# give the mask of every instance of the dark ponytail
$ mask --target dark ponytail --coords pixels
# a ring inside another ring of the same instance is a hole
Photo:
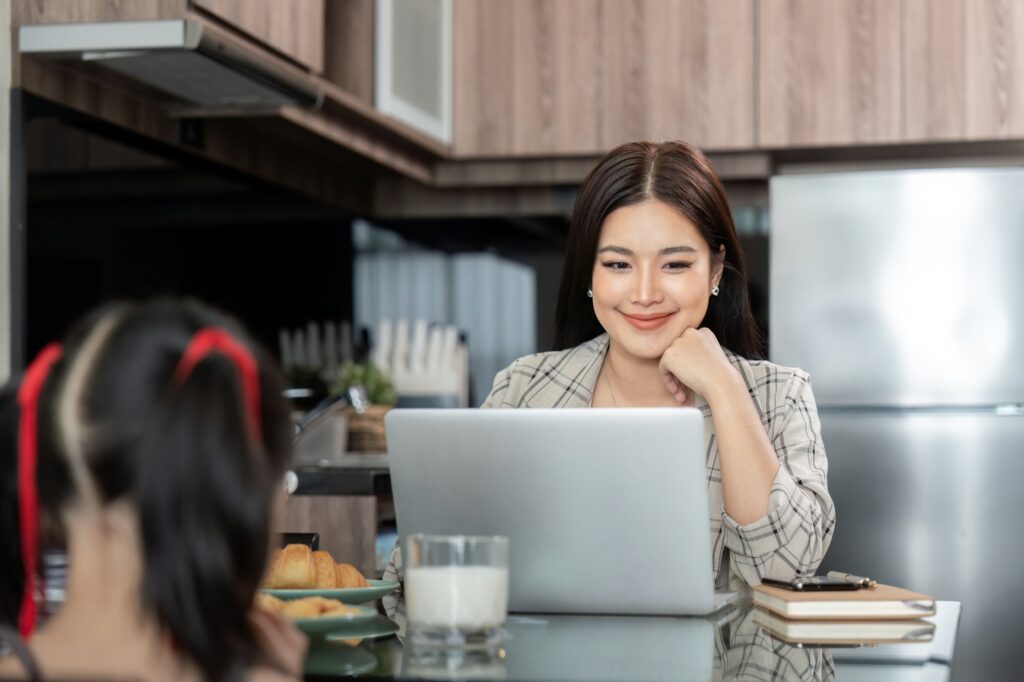
[[[144,428],[125,432],[120,452],[110,454],[134,468],[130,493],[139,511],[144,567],[141,600],[183,653],[194,661],[208,680],[235,679],[263,659],[247,617],[254,594],[266,566],[273,501],[291,454],[292,428],[287,404],[282,397],[283,381],[266,354],[254,344],[234,321],[196,302],[159,301],[130,312],[115,331],[97,363],[90,390],[99,404],[105,382],[119,400],[104,399],[111,412],[101,421],[115,427],[131,422],[127,412],[136,412]],[[199,330],[222,329],[232,345],[242,347],[258,373],[258,417],[248,414],[239,365],[220,350],[210,350],[184,374],[179,372],[183,355]]]
[[[272,503],[291,454],[292,426],[280,376],[273,364],[233,320],[197,302],[166,299],[142,305],[120,306],[92,315],[80,338],[68,339],[61,377],[46,386],[46,423],[40,406],[40,437],[49,439],[39,458],[40,499],[57,515],[75,493],[68,462],[81,466],[96,503],[104,506],[119,500],[130,501],[138,512],[143,571],[140,599],[142,606],[170,636],[180,654],[194,662],[206,680],[242,678],[250,666],[264,662],[247,615],[267,559]],[[18,410],[11,387],[0,394],[0,445],[4,499],[0,501],[0,570],[0,614],[9,623],[20,599],[18,579],[17,506],[7,493],[14,491]],[[209,352],[183,378],[175,379],[175,369],[195,332],[212,327],[222,328],[255,359],[259,387],[258,420],[248,419],[236,364],[221,352]],[[70,433],[54,406],[67,400],[74,405],[76,441],[65,449],[61,433]],[[250,420],[262,426],[257,433],[249,432]]]
[[[45,374],[36,399],[36,426],[35,481],[39,526],[36,541],[38,551],[34,561],[39,574],[41,550],[47,545],[59,546],[62,534],[60,511],[74,492],[70,471],[61,449],[62,445],[54,406],[69,356],[73,355],[93,324],[110,310],[106,307],[95,310],[72,329],[62,354]],[[22,552],[20,501],[22,493],[19,483],[21,468],[19,458],[21,412],[18,402],[18,394],[24,377],[16,377],[0,388],[0,624],[16,628],[25,596],[25,558]]]
[[[181,385],[172,382],[141,447],[140,460],[146,464],[141,468],[137,492],[146,567],[142,590],[144,605],[154,613],[184,651],[188,652],[209,679],[225,679],[256,661],[258,652],[246,615],[268,554],[269,507],[267,498],[281,471],[265,462],[260,444],[252,444],[237,366],[225,356],[213,352],[195,366]]]
[[[23,382],[13,381],[0,389],[0,624],[18,628],[24,636],[30,635],[38,621],[38,614],[42,605],[34,598],[26,604],[26,566],[33,567],[34,587],[39,588],[40,560],[43,540],[52,537],[59,528],[59,503],[65,499],[70,489],[70,475],[61,457],[57,456],[58,441],[53,428],[52,399],[57,381],[54,377],[62,363],[58,360],[52,367],[43,371],[35,401],[36,414],[35,443],[35,476],[31,479],[35,494],[35,520],[29,523],[35,534],[30,544],[35,547],[31,557],[24,555],[23,521],[21,504],[28,491],[22,487],[21,434],[22,411],[19,405],[19,392]]]

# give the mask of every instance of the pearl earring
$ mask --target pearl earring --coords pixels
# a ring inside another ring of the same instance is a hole
[[[588,289],[587,292],[588,299],[589,298],[593,298],[593,294],[592,289]]]
[[[718,286],[716,286],[711,290],[711,294],[714,296],[718,296],[720,291]]]

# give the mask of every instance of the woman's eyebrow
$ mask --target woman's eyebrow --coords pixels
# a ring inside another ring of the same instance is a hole
[[[697,249],[686,245],[678,246],[664,248],[659,251],[659,255],[665,255],[679,253],[697,253]]]
[[[694,247],[685,245],[668,247],[659,250],[658,255],[667,255],[679,253],[697,253],[698,251]],[[634,252],[624,247],[611,245],[607,245],[598,249],[598,254],[606,252],[612,252],[627,256],[633,256]]]
[[[633,256],[634,252],[624,247],[616,246],[612,245],[608,245],[598,249],[598,254],[606,252],[612,252],[617,253],[621,255],[628,256]]]

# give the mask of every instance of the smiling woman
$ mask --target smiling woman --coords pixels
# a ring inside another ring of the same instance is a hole
[[[713,570],[718,590],[759,583],[762,578],[788,579],[814,574],[830,543],[836,516],[827,486],[827,465],[814,398],[806,372],[761,360],[761,345],[748,300],[744,262],[722,186],[703,153],[688,144],[635,142],[621,146],[604,157],[583,182],[573,211],[557,309],[557,351],[522,357],[498,374],[483,408],[693,407],[703,412]],[[396,545],[385,579],[401,578],[401,556]],[[624,458],[636,457],[641,467],[643,453],[622,452]]]
[[[625,351],[638,358],[660,358],[673,340],[688,328],[700,327],[708,308],[710,295],[717,290],[723,272],[724,245],[714,254],[693,223],[663,201],[653,199],[637,204],[619,207],[608,215],[601,230],[590,290],[595,315],[600,325],[619,341]]]
[[[571,223],[557,309],[556,348],[571,348],[606,331],[597,309],[585,304],[581,294],[590,288],[599,265],[608,260],[614,268],[637,266],[622,259],[596,257],[616,254],[631,257],[653,250],[665,257],[666,270],[687,270],[703,265],[703,274],[716,276],[707,289],[720,288],[713,302],[704,299],[705,316],[693,322],[712,330],[725,347],[749,359],[762,357],[762,343],[750,309],[746,284],[746,268],[723,187],[706,157],[698,149],[681,142],[652,143],[639,142],[623,145],[609,153],[590,173],[581,186]],[[640,250],[628,248],[639,239]],[[715,254],[714,263],[709,262],[712,250]]]
[[[827,488],[827,466],[816,408],[807,373],[761,360],[762,346],[748,301],[745,267],[723,187],[703,153],[684,142],[635,142],[618,147],[603,158],[583,182],[573,212],[558,302],[556,345],[562,350],[523,357],[498,374],[484,407],[695,407],[704,413],[713,565],[719,589],[736,582],[755,584],[765,577],[785,578],[813,574],[830,543],[836,515]]]

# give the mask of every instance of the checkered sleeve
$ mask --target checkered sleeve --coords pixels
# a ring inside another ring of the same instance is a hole
[[[754,611],[749,611],[744,615],[728,624],[724,638],[716,639],[716,671],[722,680],[766,681],[787,680],[834,680],[836,676],[835,664],[830,648],[799,647],[774,639],[754,622]]]
[[[820,424],[809,379],[804,372],[794,371],[786,390],[780,393],[786,401],[768,432],[781,465],[771,487],[768,515],[747,525],[739,525],[723,511],[723,524],[726,547],[731,551],[733,567],[748,584],[757,584],[765,577],[788,580],[800,575],[812,575],[822,560],[831,540],[835,524],[835,510],[827,488],[827,462],[820,432]]]
[[[487,408],[497,408],[506,406],[504,402],[511,383],[512,371],[515,366],[514,362],[513,364],[497,373],[494,380],[491,391],[481,406],[482,409]]]
[[[396,540],[389,557],[388,563],[382,576],[382,580],[390,582],[399,582],[401,585],[398,591],[385,595],[382,601],[386,614],[393,619],[401,601],[402,591],[404,588],[404,574],[401,548],[398,540]]]

